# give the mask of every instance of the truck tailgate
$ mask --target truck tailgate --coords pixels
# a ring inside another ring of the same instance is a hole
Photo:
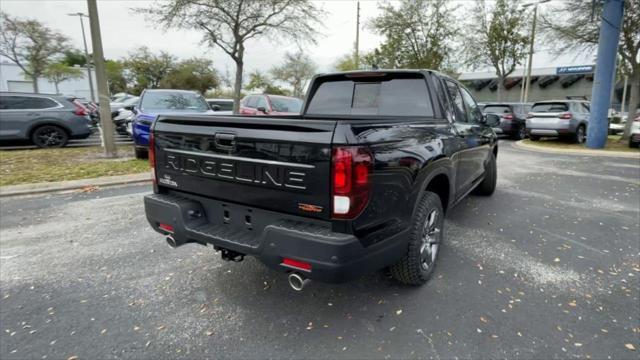
[[[157,120],[153,131],[156,162],[156,172],[159,189],[166,188],[176,191],[187,192],[247,206],[324,219],[330,218],[330,180],[331,144],[336,122],[329,120],[312,120],[290,117],[275,118],[269,117],[256,118],[237,116],[162,116]]]

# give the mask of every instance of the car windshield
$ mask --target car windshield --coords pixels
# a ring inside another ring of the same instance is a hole
[[[505,113],[511,113],[511,109],[508,106],[504,105],[489,105],[485,106],[484,111],[486,113],[492,113],[496,114]]]
[[[167,110],[190,111],[204,112],[210,109],[203,97],[195,93],[182,92],[154,91],[152,92],[147,92],[143,97],[141,107],[145,110]]]
[[[532,108],[531,107],[531,112],[537,113],[548,112],[563,112],[568,111],[568,107],[566,103],[563,103],[559,102],[557,103],[540,103],[534,104]]]
[[[290,98],[270,97],[271,103],[274,111],[281,112],[286,112],[299,113],[301,109],[302,105],[302,100],[294,98]]]

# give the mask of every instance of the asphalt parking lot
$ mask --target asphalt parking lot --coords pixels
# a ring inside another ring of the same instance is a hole
[[[421,288],[404,287],[379,272],[347,284],[331,285],[314,282],[301,293],[290,290],[285,276],[249,259],[240,264],[223,262],[212,249],[190,244],[174,250],[146,224],[141,197],[150,190],[146,185],[119,187],[94,192],[0,199],[0,359],[197,358],[548,358],[638,359],[640,352],[640,164],[638,160],[545,154],[512,148],[510,141],[502,141],[498,158],[499,174],[498,189],[492,198],[470,197],[448,213],[445,244],[433,280]]]

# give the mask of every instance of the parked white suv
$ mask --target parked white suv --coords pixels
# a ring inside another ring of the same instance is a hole
[[[576,142],[581,144],[585,142],[590,114],[590,102],[583,100],[548,100],[534,103],[530,111],[527,116],[526,124],[526,128],[531,140],[536,141],[545,136],[569,138]]]

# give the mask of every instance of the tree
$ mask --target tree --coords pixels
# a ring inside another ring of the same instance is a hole
[[[541,19],[541,28],[545,35],[547,41],[554,46],[557,55],[569,52],[578,53],[592,52],[598,45],[600,21],[602,13],[602,7],[597,7],[592,19],[592,3],[580,0],[566,0],[548,11]],[[622,140],[628,140],[630,134],[633,117],[638,108],[640,101],[640,25],[640,0],[625,1],[623,25],[620,34],[618,53],[622,61],[621,66],[624,74],[629,76],[630,86],[628,118]]]
[[[86,58],[84,52],[77,49],[71,49],[63,52],[63,56],[60,62],[68,66],[73,66],[77,65],[83,67],[86,65]]]
[[[333,66],[335,70],[340,71],[348,71],[357,70],[358,66],[356,65],[355,60],[354,54],[346,54],[337,59]]]
[[[310,0],[267,0],[261,1],[239,0],[173,0],[156,3],[151,9],[138,9],[148,14],[152,19],[166,28],[174,27],[198,30],[203,33],[203,42],[212,47],[218,47],[236,63],[236,69],[234,89],[234,112],[238,112],[243,76],[245,46],[246,40],[268,37],[274,38],[283,37],[299,42],[308,40],[313,41],[315,33],[314,26],[321,18],[322,12]]]
[[[61,54],[67,47],[68,39],[61,34],[47,27],[43,24],[35,20],[22,20],[18,18],[13,18],[5,13],[0,13],[0,54],[19,66],[26,78],[32,80],[34,92],[38,93],[38,79],[42,77],[48,64],[54,60],[55,56]]]
[[[162,51],[158,54],[153,53],[146,47],[140,47],[137,51],[130,53],[128,58],[124,59],[123,64],[128,73],[129,79],[134,85],[134,91],[139,92],[147,88],[158,88],[162,79],[174,68],[176,60],[175,57],[166,52]]]
[[[453,46],[452,40],[458,32],[453,15],[453,8],[449,7],[447,0],[402,0],[397,7],[387,2],[379,6],[382,15],[374,19],[369,25],[373,30],[384,37],[382,45],[372,53],[364,57],[364,63],[375,60],[378,67],[389,68],[425,68],[439,70],[449,61]]]
[[[42,75],[50,82],[54,83],[55,87],[56,94],[59,94],[59,83],[67,80],[83,78],[84,76],[81,69],[69,66],[64,63],[58,62],[60,63],[54,63],[48,64],[46,68]]]
[[[265,74],[257,70],[249,74],[249,81],[245,88],[249,90],[253,90],[260,89],[262,90],[271,85],[272,85],[272,80]]]
[[[217,72],[214,68],[211,60],[202,58],[192,58],[181,62],[160,81],[160,87],[169,88],[191,90],[195,90],[204,95],[207,90],[218,87],[219,83]]]
[[[305,88],[308,82],[317,71],[317,65],[306,55],[300,50],[295,53],[286,53],[285,58],[285,62],[281,66],[275,67],[271,70],[271,72],[274,78],[289,84],[292,88],[292,93],[294,97],[303,98]]]
[[[124,73],[125,69],[124,65],[121,61],[115,60],[109,60],[105,60],[105,65],[106,75],[108,83],[110,93],[114,94],[127,91],[127,80]]]
[[[249,83],[244,87],[248,90],[261,90],[264,94],[279,95],[283,95],[288,96],[292,94],[285,89],[279,86],[274,84],[272,79],[267,75],[257,70],[249,74]]]
[[[486,0],[477,0],[470,16],[470,22],[466,27],[466,63],[473,68],[477,68],[481,65],[487,65],[493,67],[498,80],[497,95],[497,100],[502,101],[502,95],[505,90],[505,80],[525,58],[527,47],[529,43],[529,38],[526,34],[527,25],[525,13],[520,6],[520,0],[497,0],[492,9],[488,8]]]

